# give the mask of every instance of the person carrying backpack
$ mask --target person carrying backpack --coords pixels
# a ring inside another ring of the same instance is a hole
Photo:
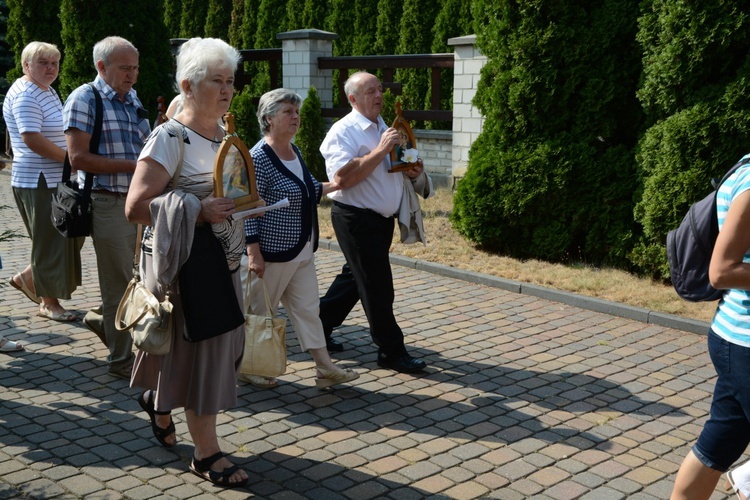
[[[710,261],[709,274],[711,285],[718,290],[724,290],[708,334],[708,347],[712,362],[718,374],[709,418],[696,442],[682,463],[676,477],[671,499],[708,499],[712,494],[722,474],[730,469],[733,463],[741,457],[750,443],[750,356],[750,166],[742,165],[720,186],[717,197],[717,211],[719,232]]]

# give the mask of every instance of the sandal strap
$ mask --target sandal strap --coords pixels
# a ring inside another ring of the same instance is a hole
[[[200,460],[193,456],[193,463],[195,469],[202,473],[207,472],[213,472],[210,468],[215,462],[219,460],[224,456],[223,452],[219,451],[213,455]]]
[[[164,439],[172,434],[176,433],[176,429],[173,421],[170,421],[169,425],[165,428],[162,428],[157,425],[153,426],[153,431],[156,437],[161,441],[166,440]]]
[[[211,469],[208,470],[209,477],[212,482],[216,483],[227,484],[231,484],[229,480],[232,475],[239,471],[239,467],[236,465],[232,465],[232,466],[224,469],[220,472],[215,471]]]

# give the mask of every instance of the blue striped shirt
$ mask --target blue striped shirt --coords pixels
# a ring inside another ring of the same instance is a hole
[[[151,129],[147,116],[134,88],[127,94],[124,102],[120,100],[117,92],[98,75],[94,82],[94,87],[98,89],[103,101],[103,125],[98,152],[102,157],[121,159],[137,160]],[[93,135],[95,118],[95,98],[89,85],[85,84],[74,90],[67,99],[63,111],[64,129],[75,128]],[[95,174],[93,189],[104,189],[109,191],[123,193],[127,193],[132,177],[132,173]],[[79,172],[79,183],[83,183],[83,172]]]
[[[729,342],[742,346],[750,347],[750,290],[730,289],[724,293],[718,307],[711,326],[715,333]],[[719,227],[721,230],[731,203],[737,196],[750,189],[750,166],[742,166],[723,183],[719,190],[717,198],[717,211]],[[747,250],[743,258],[743,263],[750,263],[750,249]]]
[[[62,102],[54,89],[43,90],[33,83],[19,77],[10,88],[3,102],[3,115],[10,137],[14,156],[11,172],[11,186],[19,188],[37,189],[41,172],[48,187],[54,187],[62,178],[63,164],[35,153],[23,142],[21,133],[40,133],[58,147],[66,150],[66,143],[63,131]]]

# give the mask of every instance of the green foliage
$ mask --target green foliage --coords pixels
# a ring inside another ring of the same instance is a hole
[[[283,31],[289,31],[301,29],[323,29],[325,22],[327,11],[327,7],[326,2],[321,2],[317,0],[287,0],[286,9],[286,23]]]
[[[96,75],[92,54],[93,47],[96,42],[108,36],[120,36],[133,42],[139,50],[140,75],[135,87],[142,103],[150,112],[151,121],[156,117],[156,100],[159,95],[170,95],[173,78],[165,69],[164,61],[172,61],[168,40],[163,22],[163,0],[134,0],[124,3],[101,2],[94,0],[62,0],[60,8],[60,17],[62,25],[62,37],[66,58],[61,70],[60,89],[63,99],[74,89],[82,84],[93,80]],[[121,19],[129,19],[129,23],[123,23]]]
[[[322,116],[321,111],[322,106],[317,91],[314,86],[311,86],[308,93],[307,97],[304,101],[300,110],[300,127],[295,139],[295,143],[299,148],[305,162],[312,175],[321,182],[328,182],[324,159],[319,150],[320,145],[321,145],[326,134],[326,123]]]
[[[305,25],[304,14],[305,0],[288,0],[286,7],[286,23],[284,31],[290,31],[300,29],[308,28],[310,27]]]
[[[459,232],[487,249],[497,250],[520,258],[531,257],[554,261],[579,261],[625,265],[637,228],[632,220],[633,194],[637,186],[633,151],[642,117],[634,97],[640,69],[635,43],[637,0],[582,0],[552,4],[543,0],[528,0],[521,5],[510,0],[499,1],[477,0],[486,22],[477,34],[479,47],[488,58],[474,102],[486,118],[482,132],[471,148],[467,173],[458,185],[451,220]]]
[[[207,8],[207,13],[205,21],[204,37],[220,38],[225,41],[229,41],[229,29],[233,5],[231,0],[209,0]]]
[[[355,11],[352,7],[351,0],[330,0],[330,4],[327,16],[325,20],[325,30],[336,34],[340,37],[333,42],[333,56],[348,56],[353,54],[354,25],[356,20]]]
[[[284,31],[286,24],[286,0],[261,0],[258,9],[257,30],[256,30],[254,48],[272,48],[281,46],[281,42],[275,38],[277,34]],[[264,63],[250,64],[249,72],[255,74],[252,84],[252,90],[253,94],[259,96],[271,89],[269,70],[268,64]]]
[[[325,20],[327,13],[327,2],[321,2],[318,0],[305,0],[305,3],[303,17],[303,22],[306,27],[313,29],[320,29],[322,30],[325,24]]]
[[[6,40],[7,25],[9,9],[5,1],[0,0],[0,75],[6,75],[8,71],[14,67],[14,62],[13,55]],[[4,76],[0,76],[0,106],[9,87],[9,82]],[[6,129],[4,121],[0,121],[0,135],[4,134]],[[2,241],[2,235],[0,235],[0,241]]]
[[[164,0],[164,20],[168,36],[168,38],[180,38],[180,28],[182,12],[182,0]]]
[[[436,19],[431,49],[431,53],[441,53],[452,52],[452,48],[448,46],[447,41],[451,38],[473,34],[473,18],[472,11],[467,5],[465,0],[444,0],[442,8]],[[453,108],[453,72],[443,68],[440,75],[440,109],[449,110]],[[452,130],[452,122],[425,122],[425,128],[433,129]],[[431,104],[432,83],[431,78],[428,82],[425,100],[425,108],[429,108]]]
[[[243,17],[240,29],[241,47],[246,49],[263,48],[255,46],[255,34],[257,30],[257,17],[256,15],[260,0],[244,0]]]
[[[8,13],[6,41],[10,47],[15,60],[15,66],[4,75],[10,83],[23,75],[21,64],[21,54],[24,47],[32,41],[41,41],[57,45],[61,53],[61,63],[69,55],[64,51],[60,35],[61,31],[61,23],[58,15],[60,0],[7,0]]]
[[[6,34],[8,30],[8,19],[9,9],[5,1],[0,0],[0,96],[4,96],[9,87],[9,82],[6,78],[7,73],[14,67],[14,57],[7,40]],[[0,127],[0,132],[4,132],[4,122]]]
[[[255,48],[266,48],[281,47],[281,42],[275,38],[277,34],[283,31],[286,24],[286,8],[287,0],[260,0],[257,15],[257,28],[255,36]]]
[[[257,110],[253,103],[253,99],[249,89],[245,89],[244,91],[235,95],[231,104],[229,110],[234,116],[234,123],[238,137],[250,148],[259,140],[261,136],[259,124],[257,118]]]
[[[376,38],[374,49],[374,54],[395,54],[398,45],[400,33],[399,29],[400,23],[397,21],[401,19],[403,4],[402,0],[379,0],[377,5]]]
[[[652,0],[650,8],[646,9],[640,21],[640,30],[637,37],[643,48],[644,80],[638,95],[646,111],[657,121],[707,98],[706,92],[715,95],[736,78],[736,71],[747,61],[747,51],[750,46],[750,1],[678,2],[671,0]]]
[[[180,20],[180,37],[184,38],[203,37],[205,32],[205,26],[207,15],[208,3],[204,0],[182,0],[182,10]]]
[[[233,46],[239,49],[245,48],[242,35],[242,27],[244,16],[245,0],[232,0],[232,5],[231,18],[228,33],[228,43]]]
[[[635,218],[643,227],[643,236],[630,257],[634,265],[654,278],[665,279],[669,277],[664,244],[667,232],[678,225],[690,204],[704,197],[711,189],[710,179],[720,176],[747,151],[750,140],[750,61],[750,30],[750,1],[695,3],[687,4],[655,0],[639,21],[640,30],[637,39],[643,46],[644,78],[638,95],[647,111],[649,123],[653,124],[642,136],[638,145],[637,164],[643,187],[634,211]]]
[[[352,42],[352,51],[350,55],[368,55],[375,54],[374,48],[376,40],[377,30],[377,11],[378,3],[371,0],[355,0],[354,5],[354,9],[356,13],[354,28],[354,38]]]
[[[403,5],[403,13],[400,19],[409,21],[400,23],[400,33],[397,54],[422,54],[431,52],[432,37],[431,33],[440,8],[440,2],[425,2],[418,0],[404,0]],[[400,69],[396,71],[395,80],[402,83],[403,109],[425,109],[424,103],[429,101],[428,91],[431,74],[429,70],[422,68],[420,69]],[[424,128],[424,122],[417,121],[412,124],[412,128]]]

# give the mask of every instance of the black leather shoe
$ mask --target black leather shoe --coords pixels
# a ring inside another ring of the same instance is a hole
[[[344,345],[340,342],[329,337],[326,337],[326,346],[328,351],[331,352],[340,352],[344,351]]]
[[[426,363],[419,359],[406,354],[390,357],[383,354],[378,355],[377,363],[380,367],[394,370],[401,373],[418,373],[423,371],[426,367]]]

